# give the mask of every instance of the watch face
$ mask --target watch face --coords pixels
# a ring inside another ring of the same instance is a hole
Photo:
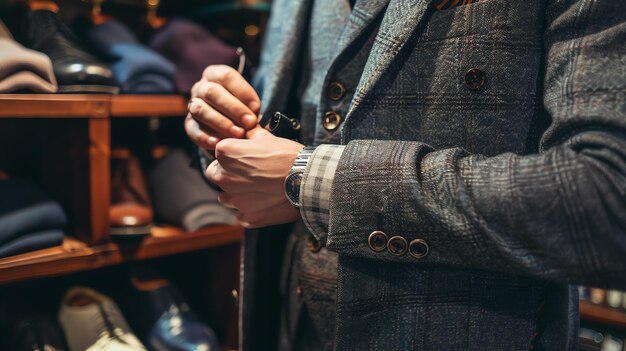
[[[295,172],[288,175],[285,181],[285,190],[287,197],[291,203],[295,206],[299,206],[299,199],[300,185],[302,180],[303,172]]]

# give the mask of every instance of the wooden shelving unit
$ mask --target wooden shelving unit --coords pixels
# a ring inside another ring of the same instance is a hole
[[[4,284],[31,279],[55,276],[88,270],[97,269],[126,262],[142,260],[221,246],[236,244],[241,242],[243,230],[240,226],[215,226],[188,233],[176,228],[155,228],[152,235],[143,239],[123,242],[113,242],[92,246],[68,236],[62,246],[45,249],[0,259],[0,284]]]
[[[109,233],[110,179],[112,118],[183,118],[187,112],[187,98],[177,95],[6,94],[0,94],[0,167],[9,174],[27,178],[60,203],[70,218],[71,226],[61,246],[26,253],[0,259],[0,286],[9,291],[29,284],[11,284],[29,281],[44,289],[73,280],[72,273],[94,270],[140,260],[155,259],[151,264],[163,263],[162,257],[198,251],[198,255],[188,255],[170,258],[178,263],[199,256],[203,262],[200,266],[180,267],[182,275],[199,274],[192,290],[206,297],[205,316],[217,322],[213,326],[224,345],[231,349],[237,346],[237,311],[230,292],[238,286],[239,246],[243,236],[243,227],[228,225],[220,225],[189,232],[173,227],[154,227],[150,236],[139,239],[112,241]],[[102,270],[105,279],[118,282],[125,278],[108,275],[112,271]],[[137,140],[148,143],[156,140]],[[50,280],[38,278],[60,277]]]
[[[110,117],[181,117],[187,115],[187,100],[181,96],[165,95],[119,95],[111,97],[111,106]]]
[[[120,95],[60,94],[0,94],[0,118],[97,118],[120,117],[178,117],[185,116],[187,112],[187,101],[184,97],[176,95]]]
[[[619,327],[626,328],[626,312],[623,310],[617,309],[602,305],[593,304],[587,301],[580,301],[580,315],[582,319]]]
[[[51,176],[59,180],[50,182],[53,187],[63,187],[58,193],[72,193],[63,205],[72,212],[76,222],[71,231],[75,236],[68,236],[63,246],[41,250],[7,258],[0,259],[0,284],[9,283],[43,277],[47,277],[104,267],[130,261],[153,258],[207,248],[236,244],[242,240],[243,228],[236,226],[217,226],[190,232],[171,227],[153,229],[152,235],[139,241],[112,242],[109,235],[108,211],[110,204],[110,162],[111,118],[133,117],[138,118],[171,117],[185,117],[187,110],[187,99],[178,95],[100,95],[78,94],[0,94],[0,120],[58,119],[60,127],[44,131],[44,137],[50,137],[50,143],[62,144],[50,153],[56,157],[69,157],[65,154],[75,155],[67,163],[74,165],[73,170]],[[76,131],[68,137],[67,120],[76,122],[70,126]],[[64,139],[78,138],[79,142],[65,144]],[[51,161],[45,160],[40,169],[47,169]],[[47,128],[57,126],[56,121],[50,121]],[[67,186],[76,180],[80,180],[74,188]]]

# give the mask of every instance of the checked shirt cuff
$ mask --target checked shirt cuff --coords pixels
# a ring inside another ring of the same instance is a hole
[[[304,222],[313,235],[322,242],[325,242],[328,231],[329,222],[330,198],[335,172],[344,149],[346,145],[319,145],[312,155],[308,163],[302,179],[300,192],[301,214]]]

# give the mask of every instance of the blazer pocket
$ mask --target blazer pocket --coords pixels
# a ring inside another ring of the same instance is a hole
[[[422,38],[424,41],[437,40],[459,37],[475,34],[485,34],[495,29],[506,27],[507,19],[507,10],[509,7],[509,0],[482,0],[480,1],[471,3],[444,10],[437,10],[432,13]]]

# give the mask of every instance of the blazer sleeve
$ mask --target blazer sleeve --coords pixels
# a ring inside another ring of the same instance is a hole
[[[530,155],[503,154],[492,157],[469,154],[461,149],[436,150],[421,142],[355,140],[348,143],[337,166],[331,196],[327,245],[329,249],[344,254],[385,261],[397,261],[428,265],[442,264],[477,269],[494,270],[526,275],[562,282],[621,288],[626,286],[626,2],[606,0],[598,1],[559,1],[549,6],[545,35],[545,73],[543,104],[553,121],[543,135],[539,153]],[[429,245],[430,253],[421,259],[409,254],[394,256],[387,249],[376,253],[368,244],[368,238],[374,230],[384,231],[388,238],[399,235],[408,243],[419,238]]]

